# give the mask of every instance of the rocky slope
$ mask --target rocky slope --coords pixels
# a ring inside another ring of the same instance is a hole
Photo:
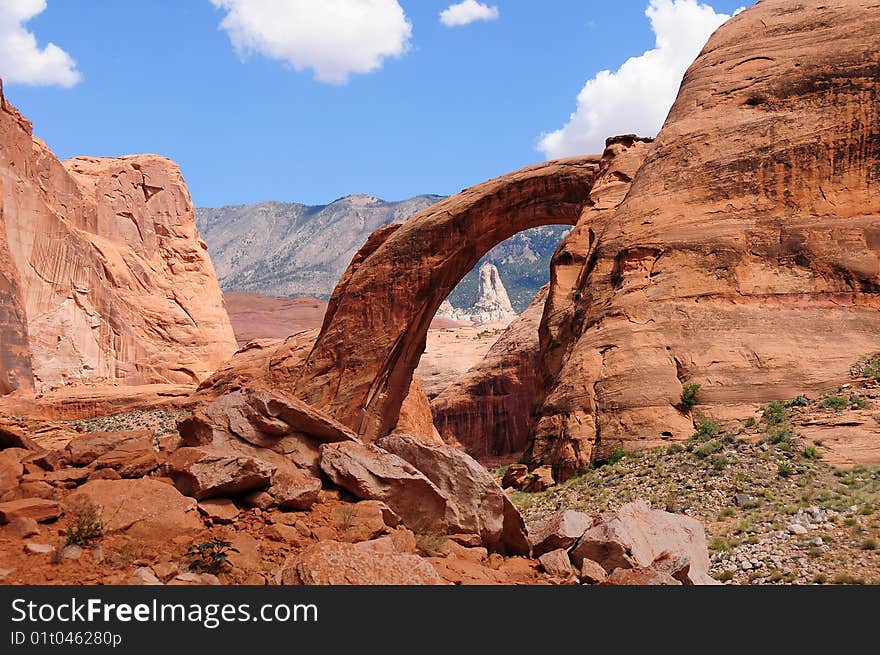
[[[398,202],[387,202],[362,194],[345,197],[325,206],[309,206],[293,203],[274,202],[217,208],[197,208],[196,213],[197,226],[208,247],[224,291],[253,292],[269,296],[284,297],[313,296],[326,301],[359,247],[373,231],[387,224],[406,220],[421,210],[441,200],[441,196],[425,195]],[[563,235],[569,228],[565,226],[545,226],[516,235],[487,254],[480,263],[494,263],[507,283],[512,305],[517,312],[523,311],[541,286],[547,282],[550,258]],[[479,273],[476,268],[467,275],[450,295],[450,300],[456,307],[471,307],[478,299]]]
[[[586,255],[582,266],[554,281],[550,297],[577,281],[566,311],[575,319],[558,327],[552,311],[542,329],[546,399],[529,456],[532,463],[551,463],[561,479],[621,448],[629,450],[686,438],[694,428],[681,396],[684,384],[699,384],[698,412],[723,412],[745,404],[792,397],[845,382],[854,363],[875,351],[880,322],[880,241],[877,224],[880,207],[880,52],[876,47],[880,15],[873,0],[821,1],[765,0],[728,21],[714,35],[685,76],[678,98],[621,205],[597,218],[589,205],[568,242]],[[553,264],[556,269],[572,260],[562,252]]]
[[[74,158],[62,164],[32,132],[31,126],[0,93],[0,185],[2,193],[0,319],[3,335],[0,351],[0,391],[34,385],[38,391],[78,382],[107,382],[115,384],[194,383],[208,375],[234,351],[235,342],[210,259],[196,231],[192,203],[179,169],[172,162],[152,154],[114,159]]]

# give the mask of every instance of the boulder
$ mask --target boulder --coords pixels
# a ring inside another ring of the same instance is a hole
[[[311,546],[303,552],[295,566],[296,577],[302,585],[440,585],[445,583],[430,564],[418,556],[406,553],[388,552],[384,547],[374,548],[369,541],[358,544],[326,541]]]
[[[11,490],[18,486],[20,477],[22,476],[24,470],[19,457],[16,451],[11,448],[6,450],[0,450],[0,496],[6,492]]]
[[[18,517],[10,521],[4,528],[4,533],[17,538],[26,538],[39,535],[40,531],[37,521],[30,517]]]
[[[109,452],[99,457],[92,462],[92,466],[96,469],[114,469],[122,478],[137,478],[146,476],[161,465],[158,453],[153,446],[152,437],[143,438],[126,441]]]
[[[207,499],[198,503],[198,509],[200,513],[206,516],[216,523],[231,523],[237,518],[240,512],[238,508],[232,500],[221,498]]]
[[[604,513],[599,521],[586,531],[571,551],[572,562],[579,567],[586,558],[598,563],[609,573],[619,568],[649,568],[659,560],[682,558],[688,565],[687,578],[690,584],[715,584],[714,580],[709,576],[709,557],[703,524],[695,519],[685,516],[652,509],[642,500],[625,505],[616,511]]]
[[[601,565],[590,559],[584,558],[581,564],[579,576],[581,583],[586,584],[601,584],[607,579],[607,573]]]
[[[71,465],[87,465],[100,457],[129,442],[134,441],[143,442],[143,439],[152,439],[152,432],[148,430],[128,430],[130,431],[107,432],[95,432],[87,433],[74,437],[65,448],[66,458]]]
[[[269,485],[274,471],[273,467],[263,460],[253,457],[222,453],[210,448],[184,447],[172,454],[166,464],[166,468],[176,487],[183,494],[200,500],[213,497],[237,495],[264,488]]]
[[[19,519],[31,519],[37,522],[46,522],[56,520],[61,514],[61,509],[57,501],[38,498],[24,498],[0,503],[0,525],[6,524]]]
[[[324,444],[321,449],[321,469],[333,483],[361,499],[383,501],[401,518],[406,526],[413,530],[446,533],[449,527],[449,518],[453,513],[445,496],[429,479],[405,460],[376,446],[351,441],[334,444]]]
[[[486,469],[467,454],[446,444],[429,442],[410,435],[391,435],[376,441],[377,446],[404,459],[421,472],[436,486],[447,500],[452,513],[447,519],[447,533],[479,534],[484,546],[492,550],[501,550],[510,554],[528,554],[526,534],[521,520],[515,520],[518,514],[509,502],[502,489]]]
[[[593,518],[588,514],[571,510],[560,510],[532,527],[529,533],[529,540],[532,546],[532,552],[534,557],[559,549],[570,549],[593,524]]]
[[[523,464],[510,464],[502,477],[501,484],[503,488],[514,488],[520,490],[524,487],[529,475],[529,471],[527,466]]]
[[[97,480],[88,482],[64,500],[65,511],[71,512],[80,507],[95,507],[105,532],[121,532],[131,537],[150,542],[162,543],[179,536],[193,534],[203,528],[202,522],[199,518],[196,501],[183,495],[172,486],[154,479]]]
[[[563,549],[558,549],[542,554],[538,559],[545,572],[553,578],[564,583],[576,582],[578,578],[577,572],[569,560],[568,552]]]
[[[683,584],[665,572],[656,570],[652,568],[617,568],[609,574],[602,584],[612,586],[671,586]]]
[[[552,487],[556,484],[551,466],[541,466],[532,471],[526,480],[522,490],[533,493],[540,493]]]
[[[279,508],[283,510],[307,510],[318,500],[318,494],[322,486],[321,480],[305,470],[290,467],[285,469],[279,469],[273,474],[268,492],[275,500]]]

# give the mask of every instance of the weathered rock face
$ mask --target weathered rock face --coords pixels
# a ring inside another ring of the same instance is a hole
[[[481,324],[488,323],[508,323],[516,317],[516,313],[511,305],[508,295],[496,266],[489,262],[484,262],[479,270],[478,299],[472,308],[456,308],[448,300],[444,300],[439,309],[437,315],[455,321]]]
[[[548,288],[544,287],[537,295],[529,309],[509,326],[483,359],[431,402],[434,424],[442,437],[462,444],[470,455],[475,457],[523,452],[531,432],[535,398],[538,391],[539,349],[538,330],[547,297]]]
[[[622,204],[598,218],[589,206],[556,260],[542,335],[546,397],[529,455],[533,464],[551,462],[559,479],[619,448],[634,449],[685,437],[693,430],[690,418],[677,408],[683,382],[699,382],[701,409],[786,398],[844,382],[854,361],[875,350],[880,321],[880,101],[879,11],[872,0],[822,1],[764,0],[721,26],[686,75],[678,99]],[[571,302],[561,300],[572,289]]]
[[[397,423],[400,407],[406,395],[420,354],[424,351],[427,328],[440,305],[455,285],[489,249],[519,231],[545,224],[574,224],[598,169],[598,159],[587,157],[540,164],[477,186],[426,209],[402,225],[391,225],[374,233],[353,260],[332,296],[322,331],[296,384],[296,395],[318,407],[327,409],[339,420],[355,429],[364,439],[373,440],[390,432]]]
[[[0,239],[0,330],[3,336],[0,357],[0,392],[30,385],[31,375],[38,391],[84,380],[129,384],[197,382],[213,371],[235,350],[235,342],[211,263],[195,228],[192,203],[177,165],[153,154],[110,159],[75,158],[62,164],[42,142],[32,136],[31,124],[3,99],[0,111],[0,187],[2,191],[2,235]]]

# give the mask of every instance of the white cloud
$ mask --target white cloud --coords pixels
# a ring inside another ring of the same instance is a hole
[[[697,0],[651,0],[646,12],[656,37],[656,47],[637,57],[629,59],[615,72],[603,70],[585,84],[577,99],[577,109],[561,129],[542,135],[538,147],[549,159],[603,151],[606,137],[630,133],[653,137],[660,130],[677,95],[684,73],[700,52],[713,32],[730,17]]]
[[[365,74],[381,69],[385,58],[402,56],[409,48],[412,26],[397,0],[211,0],[212,4],[227,11],[220,25],[227,33],[239,56],[256,53],[285,62],[298,71],[313,69],[317,81],[344,85],[352,74]]]
[[[26,23],[46,9],[46,0],[1,0],[0,5],[0,77],[6,82],[33,85],[57,85],[68,88],[78,83],[82,77],[76,68],[76,63],[69,54],[51,42],[41,49],[33,33],[24,28]]]
[[[451,5],[440,13],[440,19],[443,24],[449,27],[462,26],[478,21],[487,21],[496,19],[501,15],[497,6],[491,6],[472,0],[464,0],[456,4]]]

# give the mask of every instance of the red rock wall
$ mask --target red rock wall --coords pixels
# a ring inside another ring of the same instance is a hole
[[[720,27],[686,75],[676,103],[623,203],[604,222],[584,266],[571,311],[578,317],[558,348],[558,362],[548,366],[547,395],[529,455],[533,463],[552,463],[559,478],[618,449],[641,448],[687,437],[692,430],[691,417],[677,408],[684,381],[702,384],[699,412],[808,394],[847,381],[851,366],[861,357],[876,351],[880,329],[880,33],[880,9],[873,0],[765,0]]]
[[[0,121],[0,175],[6,240],[24,308],[33,377],[38,391],[80,381],[98,381],[123,384],[192,383],[207,376],[235,351],[235,342],[210,259],[196,231],[192,203],[177,165],[154,154],[111,159],[77,158],[62,164],[40,140],[32,137],[31,126],[4,98]],[[12,316],[12,304],[3,302],[5,316]]]

